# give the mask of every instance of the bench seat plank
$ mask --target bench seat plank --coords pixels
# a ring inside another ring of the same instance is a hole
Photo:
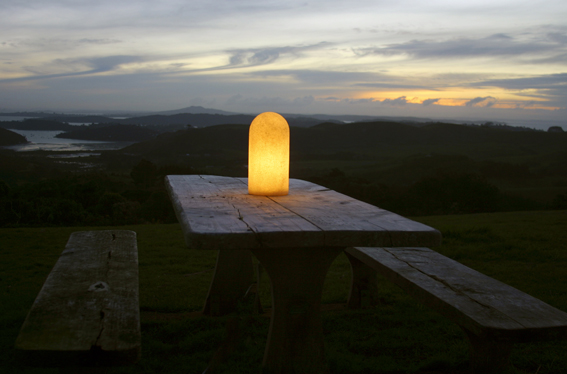
[[[478,336],[492,340],[528,341],[560,337],[567,338],[567,314],[525,293],[476,271],[427,248],[374,248],[358,247],[346,249],[348,253],[381,273],[425,304],[430,306]]]
[[[138,258],[135,232],[119,230],[75,232],[71,235],[65,249],[49,275],[35,301],[23,325],[16,342],[16,348],[24,353],[33,365],[35,361],[42,366],[105,366],[127,364],[135,362],[139,359],[141,348],[140,320],[138,286]]]

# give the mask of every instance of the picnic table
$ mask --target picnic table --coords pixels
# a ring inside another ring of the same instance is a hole
[[[166,177],[166,184],[177,216],[183,230],[187,246],[194,249],[219,250],[216,268],[204,311],[229,309],[234,306],[234,301],[253,281],[251,252],[268,272],[272,286],[273,309],[263,366],[270,373],[328,373],[324,352],[320,308],[323,283],[330,265],[339,254],[348,247],[428,247],[440,245],[441,233],[430,227],[307,181],[290,179],[290,193],[285,196],[271,197],[248,195],[247,178],[240,178],[204,175],[174,175]]]

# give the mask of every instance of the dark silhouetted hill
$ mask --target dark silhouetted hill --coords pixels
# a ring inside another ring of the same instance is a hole
[[[247,151],[248,143],[248,126],[242,125],[221,125],[202,128],[192,128],[185,130],[181,130],[174,133],[164,133],[151,140],[135,144],[122,149],[120,153],[145,155],[151,158],[159,158],[180,155],[206,153],[210,153],[216,155],[223,154],[234,151],[238,152]]]
[[[46,118],[51,120],[56,121],[68,123],[82,123],[86,124],[93,123],[108,123],[117,122],[117,120],[110,117],[103,116],[97,115],[52,115]]]
[[[472,154],[476,152],[493,156],[499,153],[511,153],[536,154],[543,151],[547,152],[560,151],[567,146],[567,133],[527,132],[513,132],[495,128],[438,123],[430,124],[420,127],[392,122],[363,122],[350,124],[323,123],[309,128],[291,127],[291,157],[310,157],[317,154],[324,155],[340,152],[362,153],[396,149],[400,150],[411,149],[413,153],[422,151],[427,152],[435,151]],[[248,125],[226,125],[203,128],[194,128],[160,135],[154,139],[124,148],[123,152],[140,155],[144,157],[171,157],[202,152],[216,154],[235,152],[246,155],[248,145]]]
[[[5,146],[21,144],[26,143],[28,142],[26,138],[25,137],[21,135],[3,128],[0,128],[0,146]]]
[[[150,139],[157,135],[156,131],[141,126],[133,125],[118,125],[89,127],[63,133],[56,136],[56,137],[61,138],[98,141],[142,141]]]
[[[239,114],[234,112],[229,112],[221,110],[206,108],[199,106],[191,106],[180,109],[156,112],[151,114],[158,115],[166,115],[185,114],[211,114],[230,115]]]
[[[128,124],[151,125],[189,125],[193,127],[206,127],[219,125],[236,124],[249,125],[256,116],[241,114],[229,115],[198,113],[182,113],[171,115],[153,115],[129,118],[118,121],[121,123]],[[306,127],[310,127],[321,123],[322,121],[316,118],[300,117],[285,117],[290,126]]]
[[[49,119],[27,119],[23,121],[12,121],[0,122],[0,127],[8,129],[26,130],[45,131],[69,131],[76,128],[75,126],[60,122],[55,120]]]

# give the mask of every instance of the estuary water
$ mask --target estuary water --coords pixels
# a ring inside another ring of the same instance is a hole
[[[11,146],[7,146],[2,148],[11,149],[20,152],[41,151],[64,152],[88,152],[106,150],[114,150],[123,148],[135,142],[121,142],[93,141],[72,139],[56,138],[56,136],[64,131],[49,131],[25,130],[7,129],[26,137],[29,143]],[[27,117],[16,117],[0,116],[0,121],[23,121]],[[80,122],[74,125],[81,125]]]
[[[5,148],[14,150],[18,152],[40,151],[65,152],[85,152],[120,149],[132,144],[134,142],[120,142],[94,141],[71,139],[57,138],[55,137],[64,131],[48,131],[22,130],[8,129],[25,137],[30,143],[4,147]]]

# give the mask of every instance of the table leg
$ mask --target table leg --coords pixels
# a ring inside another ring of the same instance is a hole
[[[236,311],[238,302],[246,293],[249,287],[256,282],[255,273],[252,260],[252,253],[248,250],[221,250],[218,254],[215,270],[203,311],[204,315],[218,316],[228,314]]]
[[[320,314],[321,297],[325,277],[330,266],[338,254],[342,252],[343,248],[331,247],[310,248],[260,249],[251,250],[266,270],[271,280],[273,305],[270,328],[263,364],[264,371],[268,373],[295,373],[299,374],[308,373],[313,374],[329,372],[325,357]]]

